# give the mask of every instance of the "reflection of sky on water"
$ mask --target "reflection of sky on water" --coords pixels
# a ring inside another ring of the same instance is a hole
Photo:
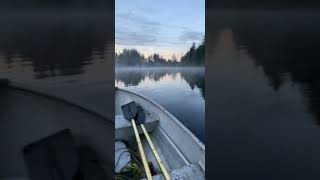
[[[158,87],[175,86],[173,87],[177,90],[176,88],[181,89],[190,88],[190,86],[188,82],[182,77],[180,72],[176,72],[178,73],[167,73],[157,79],[151,76],[145,76],[143,79],[142,78],[138,84],[135,88],[142,89],[151,88],[156,86]],[[119,81],[116,80],[116,86],[119,87],[127,87],[131,85],[129,84],[126,85],[123,81]],[[195,86],[196,87],[192,90],[199,92],[200,93],[199,87]]]

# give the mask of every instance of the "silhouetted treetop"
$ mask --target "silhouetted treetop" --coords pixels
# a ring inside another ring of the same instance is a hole
[[[203,66],[205,63],[205,39],[203,39],[203,40],[199,46],[197,48],[194,42],[191,47],[187,53],[181,58],[181,63],[185,65]]]

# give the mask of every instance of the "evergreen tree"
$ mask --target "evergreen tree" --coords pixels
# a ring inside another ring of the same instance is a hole
[[[119,53],[116,57],[116,63],[120,65],[134,66],[141,65],[143,62],[144,64],[144,56],[141,54],[135,49],[123,49],[121,53]]]
[[[206,64],[205,63],[205,39],[203,39],[203,40],[199,46],[197,48],[194,42],[189,50],[181,59],[181,63],[184,65],[197,66]]]

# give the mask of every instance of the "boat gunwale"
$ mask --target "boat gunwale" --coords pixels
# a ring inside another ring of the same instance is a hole
[[[38,90],[33,87],[20,83],[10,81],[6,86],[6,87],[14,90],[19,91],[25,92],[36,96],[42,97],[59,102],[79,109],[85,112],[100,118],[100,119],[104,119],[103,120],[114,125],[114,121],[111,121],[113,118],[110,117],[102,114],[92,108],[88,107],[84,105],[80,105],[80,104],[73,101],[53,94],[54,93],[45,92]]]

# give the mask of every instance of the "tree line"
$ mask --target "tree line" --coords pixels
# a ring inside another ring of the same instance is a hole
[[[147,57],[135,49],[123,49],[120,53],[116,53],[115,55],[115,59],[116,65],[121,66],[203,66],[205,63],[205,41],[203,40],[198,47],[193,43],[189,50],[181,58],[179,62],[177,58],[174,54],[171,58],[167,58],[167,59],[162,57],[157,53],[147,56]]]

